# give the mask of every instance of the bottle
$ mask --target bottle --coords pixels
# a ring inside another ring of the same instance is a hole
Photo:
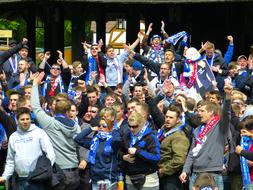
[[[118,179],[118,190],[124,190],[124,184],[123,177],[122,173],[120,173]]]

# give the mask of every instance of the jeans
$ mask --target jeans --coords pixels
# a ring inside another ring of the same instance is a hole
[[[213,173],[209,172],[210,173],[214,176],[214,179],[217,186],[219,190],[224,190],[224,187],[222,175],[220,174]],[[192,173],[191,178],[190,176],[190,180],[189,189],[192,189],[192,185],[193,186],[195,182],[197,177],[200,173]]]

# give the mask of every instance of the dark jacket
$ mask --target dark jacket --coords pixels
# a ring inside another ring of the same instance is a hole
[[[225,76],[226,78],[228,74],[228,68],[226,63],[222,56],[217,53],[216,52],[213,59],[213,63],[212,65],[208,64],[211,66],[217,66],[219,65],[222,72],[221,73],[213,72],[216,79],[218,89],[221,91],[223,91],[224,83]],[[205,54],[204,57],[206,61],[207,59],[207,63],[209,59],[207,58],[205,58]]]
[[[155,63],[154,61],[150,60],[147,58],[137,53],[134,55],[134,59],[135,59],[145,66],[152,71],[157,74],[158,78],[160,78],[160,64]],[[183,65],[180,61],[179,63],[175,63],[176,70],[177,74],[177,77],[180,78],[180,74],[183,73],[183,67],[184,63]]]
[[[156,136],[153,132],[149,127],[147,127],[141,140],[137,141],[135,145],[134,146],[137,150],[135,154],[135,161],[134,163],[130,163],[123,160],[121,164],[122,170],[123,170],[125,174],[129,175],[140,174],[149,174],[153,173],[157,171],[158,165],[157,165],[160,159],[160,144]],[[123,157],[123,155],[128,154],[128,149],[130,144],[131,138],[130,133],[123,137],[123,140],[121,152],[121,156]]]
[[[109,154],[104,151],[106,141],[101,139],[99,139],[99,143],[98,147],[96,151],[95,164],[89,163],[90,167],[90,178],[92,179],[92,183],[96,183],[97,181],[107,179],[111,180],[111,182],[113,182],[117,181],[118,173],[119,175],[118,168],[118,150],[120,146],[121,138],[118,131],[116,130],[115,129],[112,133],[111,149],[112,147],[113,151]],[[91,143],[92,138],[88,137],[87,136],[92,132],[91,128],[86,128],[88,129],[85,129],[74,138],[75,142],[79,144],[81,146],[85,148],[90,149]]]

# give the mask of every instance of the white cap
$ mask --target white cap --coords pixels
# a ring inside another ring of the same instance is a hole
[[[193,61],[194,62],[200,59],[201,55],[200,54],[197,50],[196,48],[192,47],[188,49],[187,48],[186,55],[186,59],[189,60]]]

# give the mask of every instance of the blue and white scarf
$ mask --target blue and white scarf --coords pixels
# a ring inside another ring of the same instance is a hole
[[[96,162],[96,156],[97,150],[99,146],[99,142],[100,138],[102,140],[106,140],[106,142],[104,148],[104,152],[107,154],[109,154],[113,152],[111,145],[112,135],[112,133],[99,131],[97,135],[92,139],[90,148],[89,157],[89,161],[91,164],[95,164]]]
[[[178,41],[182,38],[185,38],[183,40],[186,44],[187,39],[188,41],[188,36],[186,32],[185,31],[181,31],[183,32],[180,32],[171,36],[165,40],[167,42],[171,44],[176,45]]]
[[[184,124],[186,123],[182,124],[173,128],[168,131],[169,132],[163,133],[165,132],[164,127],[158,130],[157,138],[158,138],[160,142],[164,139],[177,131],[182,130],[184,129],[186,125]]]
[[[246,158],[245,158],[242,156],[240,156],[240,162],[242,174],[243,184],[245,186],[251,183],[250,176],[249,168],[247,162]],[[243,150],[249,150],[250,146],[251,146],[252,142],[251,138],[247,136],[242,136],[240,144],[242,146]]]
[[[76,81],[76,79],[80,76],[71,76],[71,78],[68,89],[68,95],[71,99],[75,99],[74,98],[76,94],[76,91],[74,89],[75,86],[74,85]]]
[[[176,69],[174,61],[171,66],[171,70],[172,72],[171,73],[172,77],[178,81],[179,81],[178,78],[177,72]]]
[[[214,62],[215,54],[215,52],[211,58],[206,57],[206,55],[203,56],[203,60],[205,60],[208,64],[211,68],[212,67]]]
[[[135,135],[131,132],[130,135],[130,147],[133,147],[136,143],[142,139],[144,135],[148,125],[148,123],[146,123],[144,127]]]
[[[46,78],[45,82],[42,88],[42,96],[46,96],[46,92],[48,87],[48,83],[49,85],[51,81],[51,75],[48,75]],[[63,81],[61,75],[59,75],[55,80],[57,81],[54,81],[58,83],[57,86],[60,85],[60,91],[61,93],[65,92],[64,87]],[[55,91],[57,88],[56,86],[56,88]]]
[[[161,63],[160,64],[164,62],[164,48],[162,47],[159,48],[161,49],[153,49],[152,47],[146,56],[148,58],[151,60],[152,60],[157,63]]]
[[[86,79],[85,81],[87,85],[88,85],[91,80],[91,72],[96,71],[97,71],[97,65],[96,60],[93,56],[89,56],[88,58],[89,68],[88,66],[88,71],[86,75]],[[96,79],[95,78],[94,83],[96,83]]]

